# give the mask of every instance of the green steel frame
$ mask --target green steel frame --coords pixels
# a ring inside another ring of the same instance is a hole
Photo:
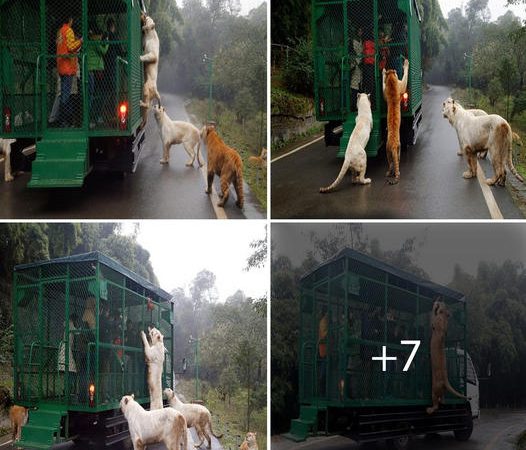
[[[54,94],[55,79],[51,75],[50,69],[56,58],[54,43],[50,43],[50,38],[56,31],[56,24],[50,23],[48,9],[53,9],[58,16],[63,4],[56,0],[0,0],[0,53],[2,70],[0,70],[0,111],[11,110],[11,132],[5,132],[3,120],[0,129],[0,137],[40,139],[48,132],[67,131],[68,136],[102,137],[107,136],[128,136],[134,133],[141,123],[140,101],[142,93],[143,70],[139,57],[142,50],[142,37],[139,2],[128,0],[77,0],[80,10],[75,13],[80,19],[80,27],[76,34],[85,37],[85,43],[78,55],[81,77],[80,90],[82,98],[81,125],[67,130],[48,127],[48,121]],[[98,15],[117,14],[122,17],[125,30],[120,31],[128,37],[124,40],[108,41],[109,46],[123,46],[126,50],[126,59],[119,58],[116,67],[120,74],[115,74],[115,84],[125,83],[117,89],[121,96],[114,106],[115,119],[117,119],[118,102],[127,102],[129,115],[126,127],[122,129],[109,122],[90,130],[89,121],[90,115],[88,93],[88,81],[86,63],[87,48],[98,43],[87,40],[91,9]],[[27,113],[32,117],[28,124],[25,120]],[[14,123],[17,116],[21,118],[20,123]]]
[[[431,374],[429,358],[430,314],[432,303],[438,297],[445,301],[451,313],[446,343],[449,381],[460,392],[466,392],[465,376],[467,361],[465,353],[466,335],[466,304],[462,295],[447,288],[419,279],[352,250],[346,250],[329,262],[320,266],[301,280],[301,301],[299,393],[300,404],[317,408],[334,407],[346,408],[431,405]],[[401,371],[413,347],[399,344],[403,340],[421,340],[421,346],[408,372]],[[397,356],[398,361],[389,363],[387,372],[381,372],[381,364],[370,360],[371,356],[379,356],[383,345],[387,346],[387,355]],[[328,334],[324,339],[320,334],[319,323],[327,313]],[[448,396],[444,399],[446,404],[463,404],[464,400]],[[325,347],[326,355],[322,356],[321,345]]]
[[[372,88],[373,130],[366,150],[368,155],[375,156],[382,143],[381,121],[386,118],[386,107],[383,99],[380,60],[384,50],[401,59],[402,54],[409,59],[409,79],[408,83],[409,107],[402,113],[406,121],[415,118],[421,108],[422,96],[420,27],[420,15],[415,0],[312,0],[312,22],[311,26],[313,38],[315,107],[317,120],[343,122],[344,130],[340,145],[338,156],[344,156],[347,143],[355,123],[356,111],[352,101],[350,84],[354,66],[353,60],[357,58],[362,61],[360,65],[363,79],[360,91],[371,93],[366,87]],[[354,54],[353,41],[357,28],[366,26],[371,27],[375,50],[373,79],[365,73],[364,54]],[[392,37],[392,42],[381,44],[379,34],[381,28],[392,27],[394,21],[407,25],[407,38],[401,30]],[[396,68],[401,72],[401,61]]]
[[[173,377],[172,347],[173,343],[173,308],[170,295],[128,271],[117,263],[97,253],[87,255],[83,260],[63,258],[15,268],[13,294],[14,337],[15,344],[14,361],[14,395],[16,403],[29,407],[54,406],[66,411],[98,412],[118,409],[121,395],[134,392],[137,400],[144,404],[149,402],[142,343],[138,334],[152,324],[160,329],[164,336],[167,350],[162,385],[172,387]],[[78,316],[91,308],[88,304],[91,296],[96,327],[92,328]],[[103,320],[104,311],[111,312],[113,321]],[[91,383],[95,388],[94,396],[90,400],[89,389]],[[79,320],[72,326],[71,314],[76,314]]]

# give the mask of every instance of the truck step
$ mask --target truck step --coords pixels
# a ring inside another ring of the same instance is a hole
[[[28,186],[34,188],[81,187],[89,170],[88,145],[88,138],[84,137],[66,137],[62,138],[54,137],[49,137],[37,142],[36,147],[36,158],[32,165],[32,176]]]
[[[34,448],[49,448],[60,440],[62,418],[68,414],[58,409],[46,409],[41,407],[38,409],[29,411],[28,423],[22,427],[20,440],[18,446],[29,449]]]

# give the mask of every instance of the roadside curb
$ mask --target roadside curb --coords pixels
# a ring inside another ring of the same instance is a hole
[[[526,182],[522,183],[513,176],[510,172],[507,178],[506,188],[511,195],[514,202],[523,215],[526,218]]]

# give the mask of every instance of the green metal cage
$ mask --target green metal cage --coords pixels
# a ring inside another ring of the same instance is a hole
[[[10,132],[6,131],[5,116],[0,136],[17,138],[40,137],[47,131],[67,128],[69,131],[82,129],[91,136],[106,136],[110,133],[126,135],[140,123],[139,101],[142,94],[142,66],[139,58],[142,46],[142,37],[139,2],[128,0],[69,0],[66,5],[58,0],[0,0],[0,51],[2,67],[0,74],[0,110],[11,115]],[[65,125],[58,122],[57,111],[60,107],[61,81],[57,71],[57,44],[58,32],[67,19],[66,15],[73,18],[72,28],[77,38],[83,37],[83,42],[78,52],[68,57],[76,62],[78,67],[71,90],[71,101],[65,106],[70,117]],[[124,128],[118,119],[119,105],[125,102],[129,107],[129,119]],[[115,33],[109,36],[107,27],[109,19],[115,23]]]
[[[409,103],[407,110],[403,112],[403,117],[410,118],[416,115],[421,106],[422,96],[420,33],[420,15],[415,0],[312,0],[312,18],[316,115],[318,120],[343,122],[344,129],[338,156],[344,156],[348,140],[355,124],[356,110],[356,96],[358,92],[370,93],[373,116],[373,130],[366,150],[368,155],[375,156],[382,142],[382,121],[386,116],[386,108],[382,92],[382,69],[396,69],[401,80],[403,71],[402,66],[405,57],[409,60],[409,79],[408,83]]]
[[[429,352],[431,306],[438,297],[447,304],[450,314],[446,343],[447,364],[451,385],[460,392],[465,392],[466,354],[466,306],[463,294],[420,278],[350,249],[345,249],[332,259],[304,277],[301,282],[300,367],[299,397],[301,405],[310,405],[318,408],[333,407],[347,408],[424,405],[431,405],[431,374]],[[402,370],[414,346],[401,345],[401,340],[420,340],[421,344],[408,372]],[[388,361],[387,370],[383,373],[381,363],[370,358],[382,355],[382,346],[387,346],[387,356],[397,356],[397,361]],[[464,400],[447,395],[445,404],[463,404]]]
[[[44,409],[54,405],[62,411],[81,411],[91,413],[118,409],[120,400],[126,393],[134,393],[137,400],[144,405],[149,402],[142,340],[139,333],[150,325],[156,326],[163,334],[167,351],[163,376],[163,386],[173,387],[173,375],[172,351],[173,345],[173,313],[171,295],[102,254],[96,252],[18,266],[15,268],[13,298],[14,330],[14,399],[17,404]]]
[[[70,0],[66,3],[59,0],[0,0],[0,110],[2,117],[0,136],[24,140],[25,145],[36,144],[36,159],[33,163],[30,187],[80,187],[97,159],[88,151],[93,147],[103,148],[99,140],[105,138],[134,137],[139,133],[141,121],[140,99],[142,95],[143,71],[140,55],[142,50],[141,9],[138,0]],[[69,18],[73,19],[71,30],[79,48],[65,52],[60,45],[66,35],[60,32]],[[76,68],[76,73],[67,75],[58,67],[65,62]]]

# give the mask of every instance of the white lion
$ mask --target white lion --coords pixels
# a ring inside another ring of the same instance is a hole
[[[169,150],[172,145],[182,144],[191,159],[185,164],[192,167],[197,154],[197,161],[200,168],[203,164],[200,158],[200,133],[198,129],[190,123],[182,121],[172,121],[166,112],[164,107],[155,105],[154,108],[154,113],[160,132],[163,145],[163,156],[159,163],[163,164],[167,164],[169,160]]]
[[[188,434],[186,421],[181,413],[172,408],[166,408],[158,410],[147,411],[138,403],[134,399],[134,395],[127,395],[122,397],[120,403],[120,407],[128,423],[129,430],[134,450],[144,450],[147,445],[163,442],[168,450],[184,450],[188,450]]]
[[[465,179],[476,177],[477,171],[477,165],[476,154],[488,150],[494,170],[494,177],[485,180],[488,185],[496,184],[502,186],[506,183],[506,165],[519,181],[524,181],[515,168],[512,161],[512,130],[507,121],[500,116],[495,114],[479,116],[475,116],[467,111],[457,102],[452,99],[448,99],[443,104],[442,114],[456,130],[461,147],[467,159],[469,169],[462,174]]]
[[[142,122],[142,126],[146,125],[147,117],[151,101],[155,98],[161,103],[161,98],[157,88],[157,83],[159,59],[159,54],[160,42],[155,27],[155,23],[152,18],[144,14],[141,14],[142,29],[144,33],[143,42],[144,54],[140,56],[140,60],[144,63],[144,75],[143,98],[139,104],[143,109]]]
[[[367,163],[367,156],[365,150],[369,139],[373,124],[370,100],[368,95],[363,92],[358,95],[357,105],[358,113],[355,120],[356,124],[348,142],[342,167],[335,181],[329,186],[320,188],[320,193],[327,193],[332,191],[338,186],[349,169],[353,172],[353,182],[361,184],[371,184],[371,178],[365,178]]]
[[[151,346],[147,339],[145,333],[141,330],[141,336],[144,346],[145,359],[148,366],[148,374],[147,379],[150,396],[150,410],[161,409],[163,408],[162,396],[162,376],[166,350],[163,341],[163,336],[158,329],[148,327],[151,344]]]
[[[183,403],[170,388],[166,388],[164,392],[169,402],[170,406],[184,415],[188,427],[195,427],[200,443],[194,447],[200,447],[206,438],[208,445],[211,449],[211,434],[218,439],[222,437],[222,435],[215,435],[212,428],[211,412],[204,405],[189,403]]]

